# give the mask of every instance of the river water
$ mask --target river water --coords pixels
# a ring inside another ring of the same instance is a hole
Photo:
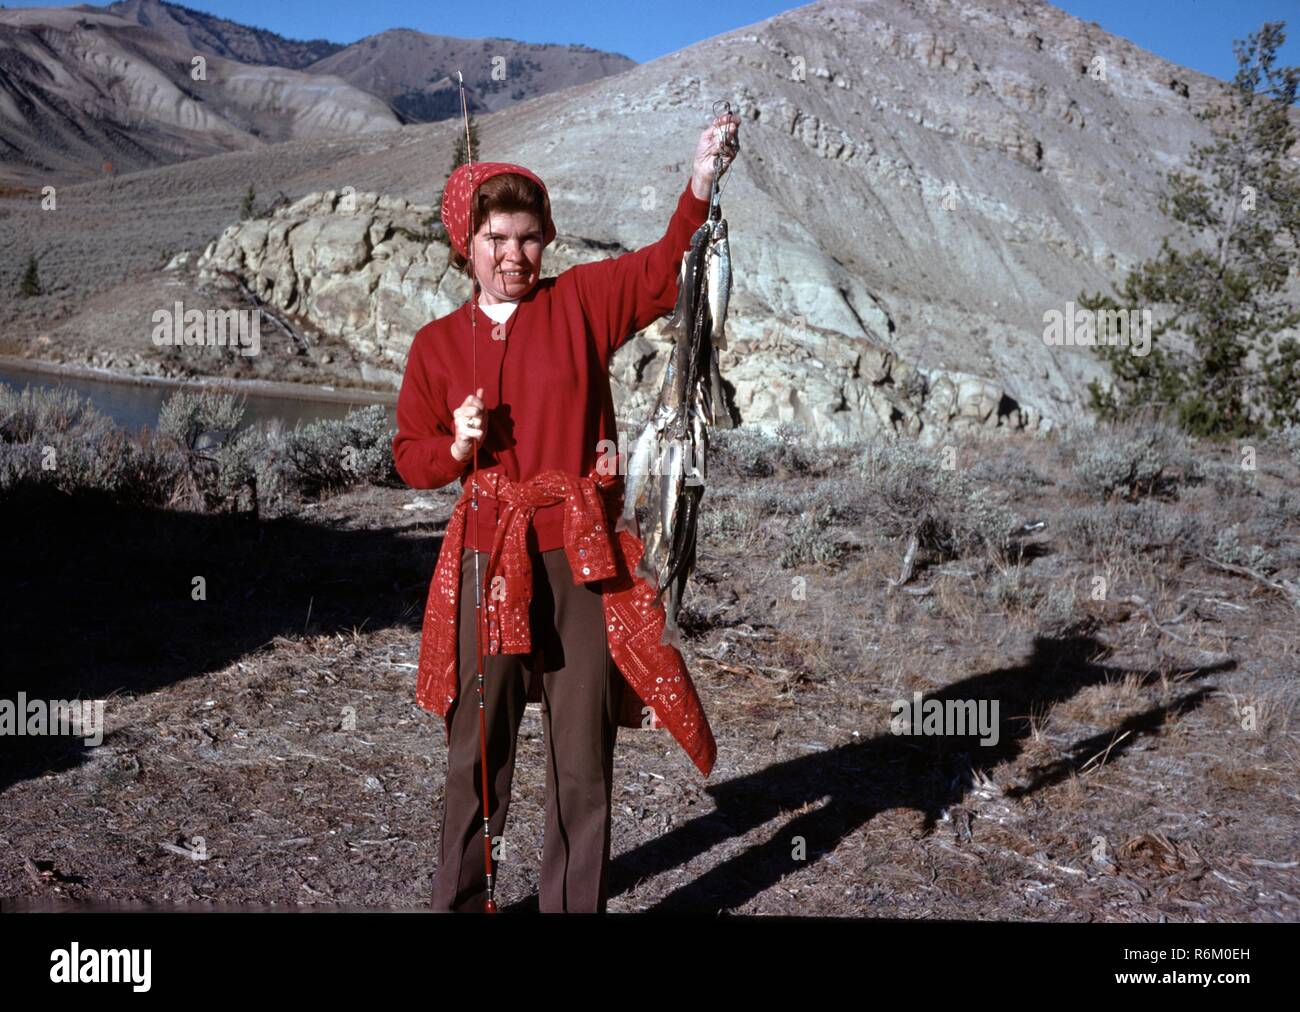
[[[93,405],[124,429],[137,430],[145,426],[155,430],[161,405],[179,388],[172,385],[139,384],[26,371],[6,365],[0,367],[0,382],[20,390],[27,386],[49,389],[59,386],[68,387],[91,399]],[[343,418],[351,408],[371,403],[364,400],[313,400],[248,393],[241,427],[278,417],[289,429],[299,422],[304,423],[319,419]],[[390,426],[395,427],[395,407],[386,404]]]

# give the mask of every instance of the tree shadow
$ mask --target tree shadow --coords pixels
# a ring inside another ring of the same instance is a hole
[[[17,701],[19,691],[29,700],[105,700],[105,723],[111,725],[114,694],[146,692],[221,668],[250,655],[277,637],[398,626],[418,629],[440,541],[427,538],[433,523],[398,530],[351,530],[289,518],[269,519],[121,507],[100,493],[61,494],[49,489],[26,489],[0,502],[6,577],[0,585],[0,608],[10,628],[0,686],[0,698]],[[0,734],[0,791],[20,780],[72,767],[90,755],[80,736]]]
[[[921,701],[998,701],[997,740],[981,745],[981,735],[919,736],[886,734],[769,766],[758,772],[706,788],[717,809],[615,858],[611,871],[610,896],[629,890],[637,881],[681,867],[717,846],[794,812],[809,808],[772,831],[767,841],[726,859],[667,895],[652,908],[652,912],[722,911],[741,906],[781,880],[793,869],[792,850],[795,836],[804,838],[808,862],[817,862],[878,813],[905,807],[923,813],[923,835],[931,832],[947,807],[960,802],[974,782],[974,773],[1007,764],[1020,755],[1031,732],[1029,717],[1071,697],[1086,687],[1135,673],[1144,685],[1160,680],[1158,674],[1101,664],[1110,651],[1088,632],[1038,639],[1025,662],[964,678],[939,692],[925,694]],[[1213,690],[1203,685],[1162,706],[1152,707],[1113,728],[1073,744],[1067,755],[1033,772],[1029,784],[1007,791],[1009,797],[1024,797],[1081,770],[1102,751],[1112,762],[1170,718],[1199,706]],[[1180,682],[1235,668],[1234,660],[1171,672]]]

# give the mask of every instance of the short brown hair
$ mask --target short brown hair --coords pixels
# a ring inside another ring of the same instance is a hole
[[[476,234],[480,225],[493,212],[529,212],[535,215],[540,225],[544,230],[548,216],[548,201],[541,188],[533,181],[514,172],[503,172],[489,178],[478,187],[471,203],[471,236]],[[450,255],[450,262],[453,268],[467,276],[471,275],[469,260],[452,247]]]

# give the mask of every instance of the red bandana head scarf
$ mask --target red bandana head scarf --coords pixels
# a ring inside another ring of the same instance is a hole
[[[493,176],[504,173],[514,173],[534,181],[542,191],[545,216],[543,247],[554,239],[556,232],[551,216],[549,194],[543,181],[529,170],[517,164],[494,162],[483,162],[472,165],[472,184],[470,165],[464,164],[456,168],[448,180],[442,197],[441,218],[454,249],[468,259],[466,238],[469,227],[469,214],[472,195],[482,183]]]

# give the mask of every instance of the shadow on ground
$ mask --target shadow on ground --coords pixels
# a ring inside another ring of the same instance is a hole
[[[34,488],[0,502],[5,578],[0,585],[0,607],[9,628],[0,697],[14,700],[21,690],[30,700],[108,699],[117,692],[142,693],[229,665],[280,636],[402,626],[418,631],[440,541],[426,537],[433,524],[406,530],[346,530],[290,518],[268,520],[117,507],[98,494],[66,495]],[[87,755],[79,737],[4,735],[0,791],[17,781],[72,767]],[[203,578],[205,599],[194,599],[197,577]]]
[[[769,766],[755,773],[707,788],[717,809],[616,858],[611,869],[610,896],[629,890],[636,882],[682,866],[728,840],[744,835],[787,813],[815,805],[772,831],[767,841],[720,862],[663,898],[653,912],[720,912],[740,907],[777,883],[791,871],[793,838],[806,840],[808,862],[815,863],[880,812],[906,807],[923,813],[925,834],[930,832],[947,807],[959,803],[973,783],[973,770],[990,771],[1019,757],[1031,732],[1027,716],[1070,698],[1086,687],[1136,673],[1144,685],[1160,680],[1158,672],[1135,672],[1102,663],[1108,651],[1093,635],[1086,633],[1038,639],[1025,662],[968,677],[937,693],[925,694],[924,700],[998,700],[998,733],[996,744],[982,745],[978,734],[943,738],[883,735]],[[1214,689],[1205,685],[1190,689],[1166,705],[1152,707],[1103,732],[1075,743],[1064,757],[1033,772],[1028,783],[1007,792],[1009,797],[1025,797],[1066,778],[1108,748],[1111,763],[1169,719],[1199,706]],[[1165,673],[1181,682],[1194,681],[1236,665],[1228,661]]]

